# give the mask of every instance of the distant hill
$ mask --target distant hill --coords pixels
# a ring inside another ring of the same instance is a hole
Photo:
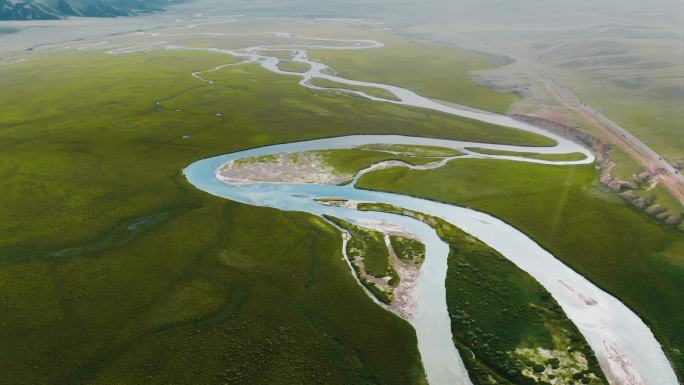
[[[183,2],[185,0],[0,0],[0,20],[49,20],[62,19],[70,16],[91,17],[105,17],[128,16],[162,10],[167,5]]]

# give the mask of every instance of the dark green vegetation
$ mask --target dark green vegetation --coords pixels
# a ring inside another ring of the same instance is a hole
[[[414,171],[403,169],[387,169],[366,175],[358,182],[360,187],[399,192],[474,208],[499,217],[527,234],[557,257],[624,302],[646,321],[673,363],[680,378],[684,377],[684,314],[681,310],[681,290],[684,285],[684,235],[631,208],[614,195],[603,191],[598,187],[597,172],[592,166],[557,166],[526,164],[508,161],[464,159],[453,161],[438,170]]]
[[[491,155],[495,155],[514,156],[527,158],[534,159],[556,161],[571,161],[582,160],[586,158],[585,154],[580,153],[558,154],[547,154],[529,153],[509,151],[499,150],[486,149],[482,148],[467,148],[468,150],[482,154]]]
[[[489,384],[492,377],[500,384],[539,384],[533,377],[540,381],[549,381],[555,378],[565,384],[585,379],[583,383],[594,384],[606,383],[597,361],[583,337],[549,293],[533,278],[488,246],[447,222],[441,219],[383,204],[360,204],[358,209],[391,212],[410,216],[430,224],[450,247],[446,284],[448,309],[452,322],[452,332],[457,346],[475,384]],[[543,349],[553,358],[543,358]],[[583,363],[586,357],[588,364]]]
[[[334,89],[340,89],[340,92],[346,92],[343,90],[352,90],[364,92],[368,95],[384,99],[391,100],[399,100],[392,92],[379,88],[363,86],[359,86],[335,82],[327,79],[315,78],[309,81],[310,84],[319,87]]]
[[[418,240],[404,236],[394,235],[389,235],[392,248],[399,259],[406,263],[412,263],[421,264],[425,257],[425,245]]]
[[[386,246],[383,233],[359,226],[350,223],[340,219],[331,217],[330,221],[350,232],[351,238],[347,246],[347,250],[349,257],[353,259],[358,258],[363,262],[366,272],[375,277],[380,278],[390,275],[394,276],[397,273],[394,273],[389,259],[389,252]]]
[[[417,134],[458,139],[546,143],[538,136],[413,109],[314,92],[298,86],[295,79],[266,73],[256,66],[233,67],[206,74],[216,81],[212,86],[191,77],[190,72],[214,67],[227,61],[223,55],[164,51],[122,56],[71,52],[67,55],[33,56],[29,62],[0,67],[0,172],[3,176],[0,230],[0,309],[4,309],[0,327],[0,382],[10,385],[39,384],[139,384],[141,378],[152,384],[290,383],[295,384],[420,383],[424,380],[413,329],[405,322],[375,305],[354,280],[340,254],[341,243],[338,231],[311,216],[240,205],[210,196],[188,185],[179,170],[197,159],[260,145],[352,133],[384,133]]]
[[[349,233],[350,237],[347,243],[346,249],[347,257],[355,270],[360,281],[376,298],[384,303],[389,304],[393,301],[393,288],[399,284],[399,277],[390,260],[389,251],[385,243],[383,233],[359,226],[353,224],[338,218],[326,216],[326,218]],[[383,279],[389,276],[388,287],[381,287],[373,281],[372,277]]]
[[[468,71],[497,67],[508,63],[505,58],[464,50],[455,49],[451,46],[428,43],[410,43],[392,36],[383,34],[380,38],[386,46],[369,50],[347,51],[323,50],[310,53],[310,57],[315,60],[320,60],[336,70],[340,76],[351,79],[398,85],[428,97],[466,105],[496,112],[505,112],[510,104],[518,99],[517,95],[496,92],[478,83],[467,75]]]
[[[203,84],[190,76],[190,72],[214,67],[227,61],[225,56],[175,51],[119,56],[71,53],[67,55],[35,56],[30,62],[0,67],[0,78],[4,92],[0,95],[0,125],[4,179],[1,188],[5,204],[0,207],[0,216],[12,219],[0,222],[0,248],[4,254],[36,250],[49,250],[99,237],[120,221],[145,215],[158,209],[167,198],[160,194],[162,183],[192,161],[211,155],[274,143],[353,133],[386,133],[413,134],[469,140],[495,140],[504,143],[524,143],[528,141],[541,145],[549,142],[540,136],[419,110],[312,92],[297,85],[296,79],[270,74],[255,66],[232,67],[204,75],[216,81],[213,85]],[[75,62],[83,63],[78,69],[73,66]]]
[[[353,133],[389,133],[541,145],[550,142],[538,136],[423,111],[311,91],[298,86],[295,79],[270,74],[253,65],[228,68],[205,75],[216,81],[212,86],[191,77],[190,72],[213,68],[230,60],[223,55],[163,51],[123,56],[71,52],[67,55],[33,56],[29,62],[0,67],[0,170],[2,174],[0,216],[0,309],[4,309],[0,327],[0,384],[139,384],[142,378],[150,384],[277,383],[281,384],[424,383],[413,330],[403,321],[375,306],[357,284],[340,256],[341,243],[338,231],[312,216],[234,204],[195,190],[180,174],[181,169],[199,158],[261,145]],[[673,264],[682,263],[668,253]]]
[[[125,245],[59,260],[27,262],[2,269],[3,308],[12,309],[2,320],[3,384],[53,383],[58,384],[138,384],[143,376],[149,383],[294,383],[362,383],[370,379],[390,383],[408,378],[420,384],[422,376],[411,327],[368,302],[337,257],[341,246],[337,232],[323,222],[306,215],[254,208],[225,202],[193,192],[190,187],[178,186],[186,201],[177,207],[177,214]],[[408,366],[405,371],[392,360],[398,360]],[[404,342],[395,346],[397,338]]]

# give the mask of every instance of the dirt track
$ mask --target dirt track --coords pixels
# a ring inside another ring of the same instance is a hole
[[[670,164],[654,151],[626,130],[599,112],[583,103],[573,94],[561,85],[537,63],[531,62],[542,74],[546,89],[567,108],[574,110],[586,123],[598,130],[606,140],[623,150],[631,157],[656,175],[654,179],[666,187],[677,200],[684,205],[684,177]]]

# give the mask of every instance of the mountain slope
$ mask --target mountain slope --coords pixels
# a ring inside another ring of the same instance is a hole
[[[165,6],[183,1],[184,0],[0,0],[0,20],[47,20],[62,19],[70,16],[93,17],[105,17],[128,16],[161,10]]]

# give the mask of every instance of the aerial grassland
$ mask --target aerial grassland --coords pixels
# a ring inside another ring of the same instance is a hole
[[[341,255],[341,237],[333,227],[311,216],[235,204],[201,193],[185,182],[180,170],[200,158],[267,144],[354,133],[388,133],[541,145],[550,143],[547,139],[531,134],[432,113],[303,89],[294,78],[270,74],[254,65],[233,67],[203,75],[215,81],[213,85],[194,78],[189,74],[232,62],[224,55],[177,51],[157,51],[121,56],[82,52],[34,55],[26,62],[0,67],[0,166],[2,203],[0,207],[0,308],[5,309],[0,325],[2,384],[137,384],[142,377],[150,384],[259,383],[266,381],[279,384],[424,383],[424,376],[412,327],[374,304],[356,283]]]
[[[290,60],[281,60],[277,65],[280,70],[290,72],[302,73],[306,72],[310,69],[310,65],[306,63],[298,62]]]
[[[679,51],[682,39],[675,38],[676,34],[664,33],[655,38],[632,26],[635,30],[622,36],[598,37],[602,34],[590,34],[591,38],[567,42],[559,39],[543,49],[540,59],[550,66],[558,78],[589,105],[600,110],[604,114],[622,126],[674,165],[684,168],[684,132],[681,127],[684,116],[684,80],[681,75],[684,68]]]
[[[205,156],[274,143],[353,133],[397,133],[507,143],[550,144],[548,139],[532,134],[443,115],[308,90],[296,85],[296,79],[268,73],[255,65],[231,67],[204,75],[216,81],[212,86],[192,78],[189,72],[213,67],[224,62],[224,55],[172,51],[115,56],[94,53],[38,57],[27,63],[3,67],[0,76],[5,91],[1,95],[0,125],[3,147],[2,166],[15,171],[6,175],[3,194],[7,203],[2,209],[2,215],[14,219],[0,224],[0,230],[5,234],[0,241],[0,249],[19,249],[30,243],[30,250],[53,248],[55,239],[64,245],[101,235],[114,224],[143,212],[156,210],[163,200],[157,187],[151,188],[127,180],[151,180],[150,186],[157,186],[167,175],[139,165],[141,159],[125,155],[127,151],[147,152],[144,164],[173,166],[174,173],[192,162]],[[114,188],[110,190],[100,186],[103,179],[131,185],[131,189]],[[55,178],[54,174],[72,178],[67,183]],[[29,194],[36,199],[19,205]],[[173,158],[184,157],[172,164],[167,159],[171,154]],[[112,151],[112,156],[105,158],[101,151]],[[68,230],[72,226],[80,226],[80,232]],[[170,200],[179,199],[169,192]]]
[[[469,76],[467,72],[501,66],[507,63],[506,58],[455,48],[451,46],[421,42],[409,42],[390,35],[382,35],[384,47],[370,50],[346,51],[319,50],[310,53],[311,58],[325,63],[337,71],[340,76],[352,79],[391,84],[406,88],[428,97],[496,112],[505,112],[512,103],[519,99],[518,95],[494,91],[480,84]]]
[[[399,100],[393,93],[384,89],[371,87],[350,85],[344,84],[329,80],[320,78],[316,78],[309,81],[309,83],[315,86],[333,89],[338,88],[342,89],[360,91],[365,93],[370,96],[376,97],[388,100],[392,100],[396,101]],[[338,91],[341,92],[347,92],[345,91]]]
[[[416,263],[420,264],[425,258],[425,245],[419,241],[415,239],[404,236],[396,235],[389,235],[390,239],[391,245],[397,256],[400,260],[406,263]]]
[[[342,219],[328,216],[326,218],[342,229],[348,232],[350,237],[346,246],[346,255],[356,274],[361,283],[380,301],[388,305],[394,301],[393,289],[399,284],[399,276],[390,260],[389,250],[384,242],[384,233],[350,223]]]
[[[442,219],[384,204],[361,203],[358,209],[390,212],[410,216],[431,225],[450,248],[446,281],[447,305],[451,321],[454,342],[468,368],[470,376],[475,384],[489,384],[492,378],[503,384],[530,384],[557,381],[564,384],[579,381],[588,384],[606,384],[605,380],[597,361],[583,337],[549,293],[533,278],[485,244]]]
[[[430,112],[302,88],[297,79],[269,73],[252,64],[203,74],[213,85],[189,75],[233,61],[226,55],[177,51],[154,51],[122,56],[83,52],[33,55],[29,61],[0,67],[0,166],[2,203],[0,210],[0,308],[4,312],[0,324],[0,384],[138,384],[143,377],[150,384],[183,384],[264,383],[285,384],[426,383],[412,327],[374,304],[355,281],[341,255],[342,239],[335,227],[313,216],[237,204],[196,191],[181,175],[182,168],[199,159],[256,146],[348,134],[403,134],[510,144],[549,145],[554,141],[536,135]],[[590,167],[548,169],[493,161],[456,160],[472,167],[449,167],[419,175],[398,169],[377,174],[381,187],[467,205],[499,215],[527,232],[552,252],[625,301],[649,322],[673,361],[681,367],[681,316],[674,307],[682,280],[682,238],[592,187],[596,174]],[[494,110],[503,110],[511,98],[472,84],[451,101]],[[434,78],[424,91],[450,82]],[[449,88],[432,97],[451,96]]]
[[[367,381],[423,383],[424,379],[411,326],[372,303],[354,281],[340,255],[341,239],[331,226],[309,216],[235,204],[203,194],[186,183],[179,170],[197,159],[255,145],[356,132],[387,132],[420,133],[418,123],[429,115],[365,103],[353,98],[334,98],[302,89],[292,80],[269,75],[254,66],[234,68],[212,86],[191,77],[190,72],[219,65],[226,59],[214,55],[169,52],[122,56],[91,54],[52,57],[3,68],[0,77],[3,84],[0,139],[3,201],[0,254],[1,307],[6,310],[1,322],[3,384],[136,383],[143,375],[151,383],[254,383],[266,380],[276,383],[362,383]],[[479,136],[476,122],[432,121],[434,136],[461,130]],[[359,124],[367,112],[371,123]],[[352,108],[361,116],[349,119]]]
[[[410,383],[422,383],[422,372],[411,327],[369,301],[350,276],[346,265],[339,260],[340,237],[329,225],[310,216],[233,204],[195,193],[190,186],[179,185],[175,187],[190,201],[170,218],[123,245],[60,259],[30,261],[2,268],[3,308],[12,309],[2,320],[3,384],[53,383],[138,384],[141,376],[151,383],[264,383],[360,383],[370,377],[389,382],[402,381],[408,376]]]
[[[399,168],[376,171],[361,178],[358,187],[397,192],[473,208],[496,216],[521,230],[558,258],[622,301],[644,319],[660,342],[679,376],[684,375],[684,356],[681,351],[684,344],[684,316],[681,310],[681,289],[684,285],[684,234],[634,210],[614,195],[598,188],[597,171],[591,166],[551,166],[499,160],[455,159],[442,168],[425,171],[415,171]]]

